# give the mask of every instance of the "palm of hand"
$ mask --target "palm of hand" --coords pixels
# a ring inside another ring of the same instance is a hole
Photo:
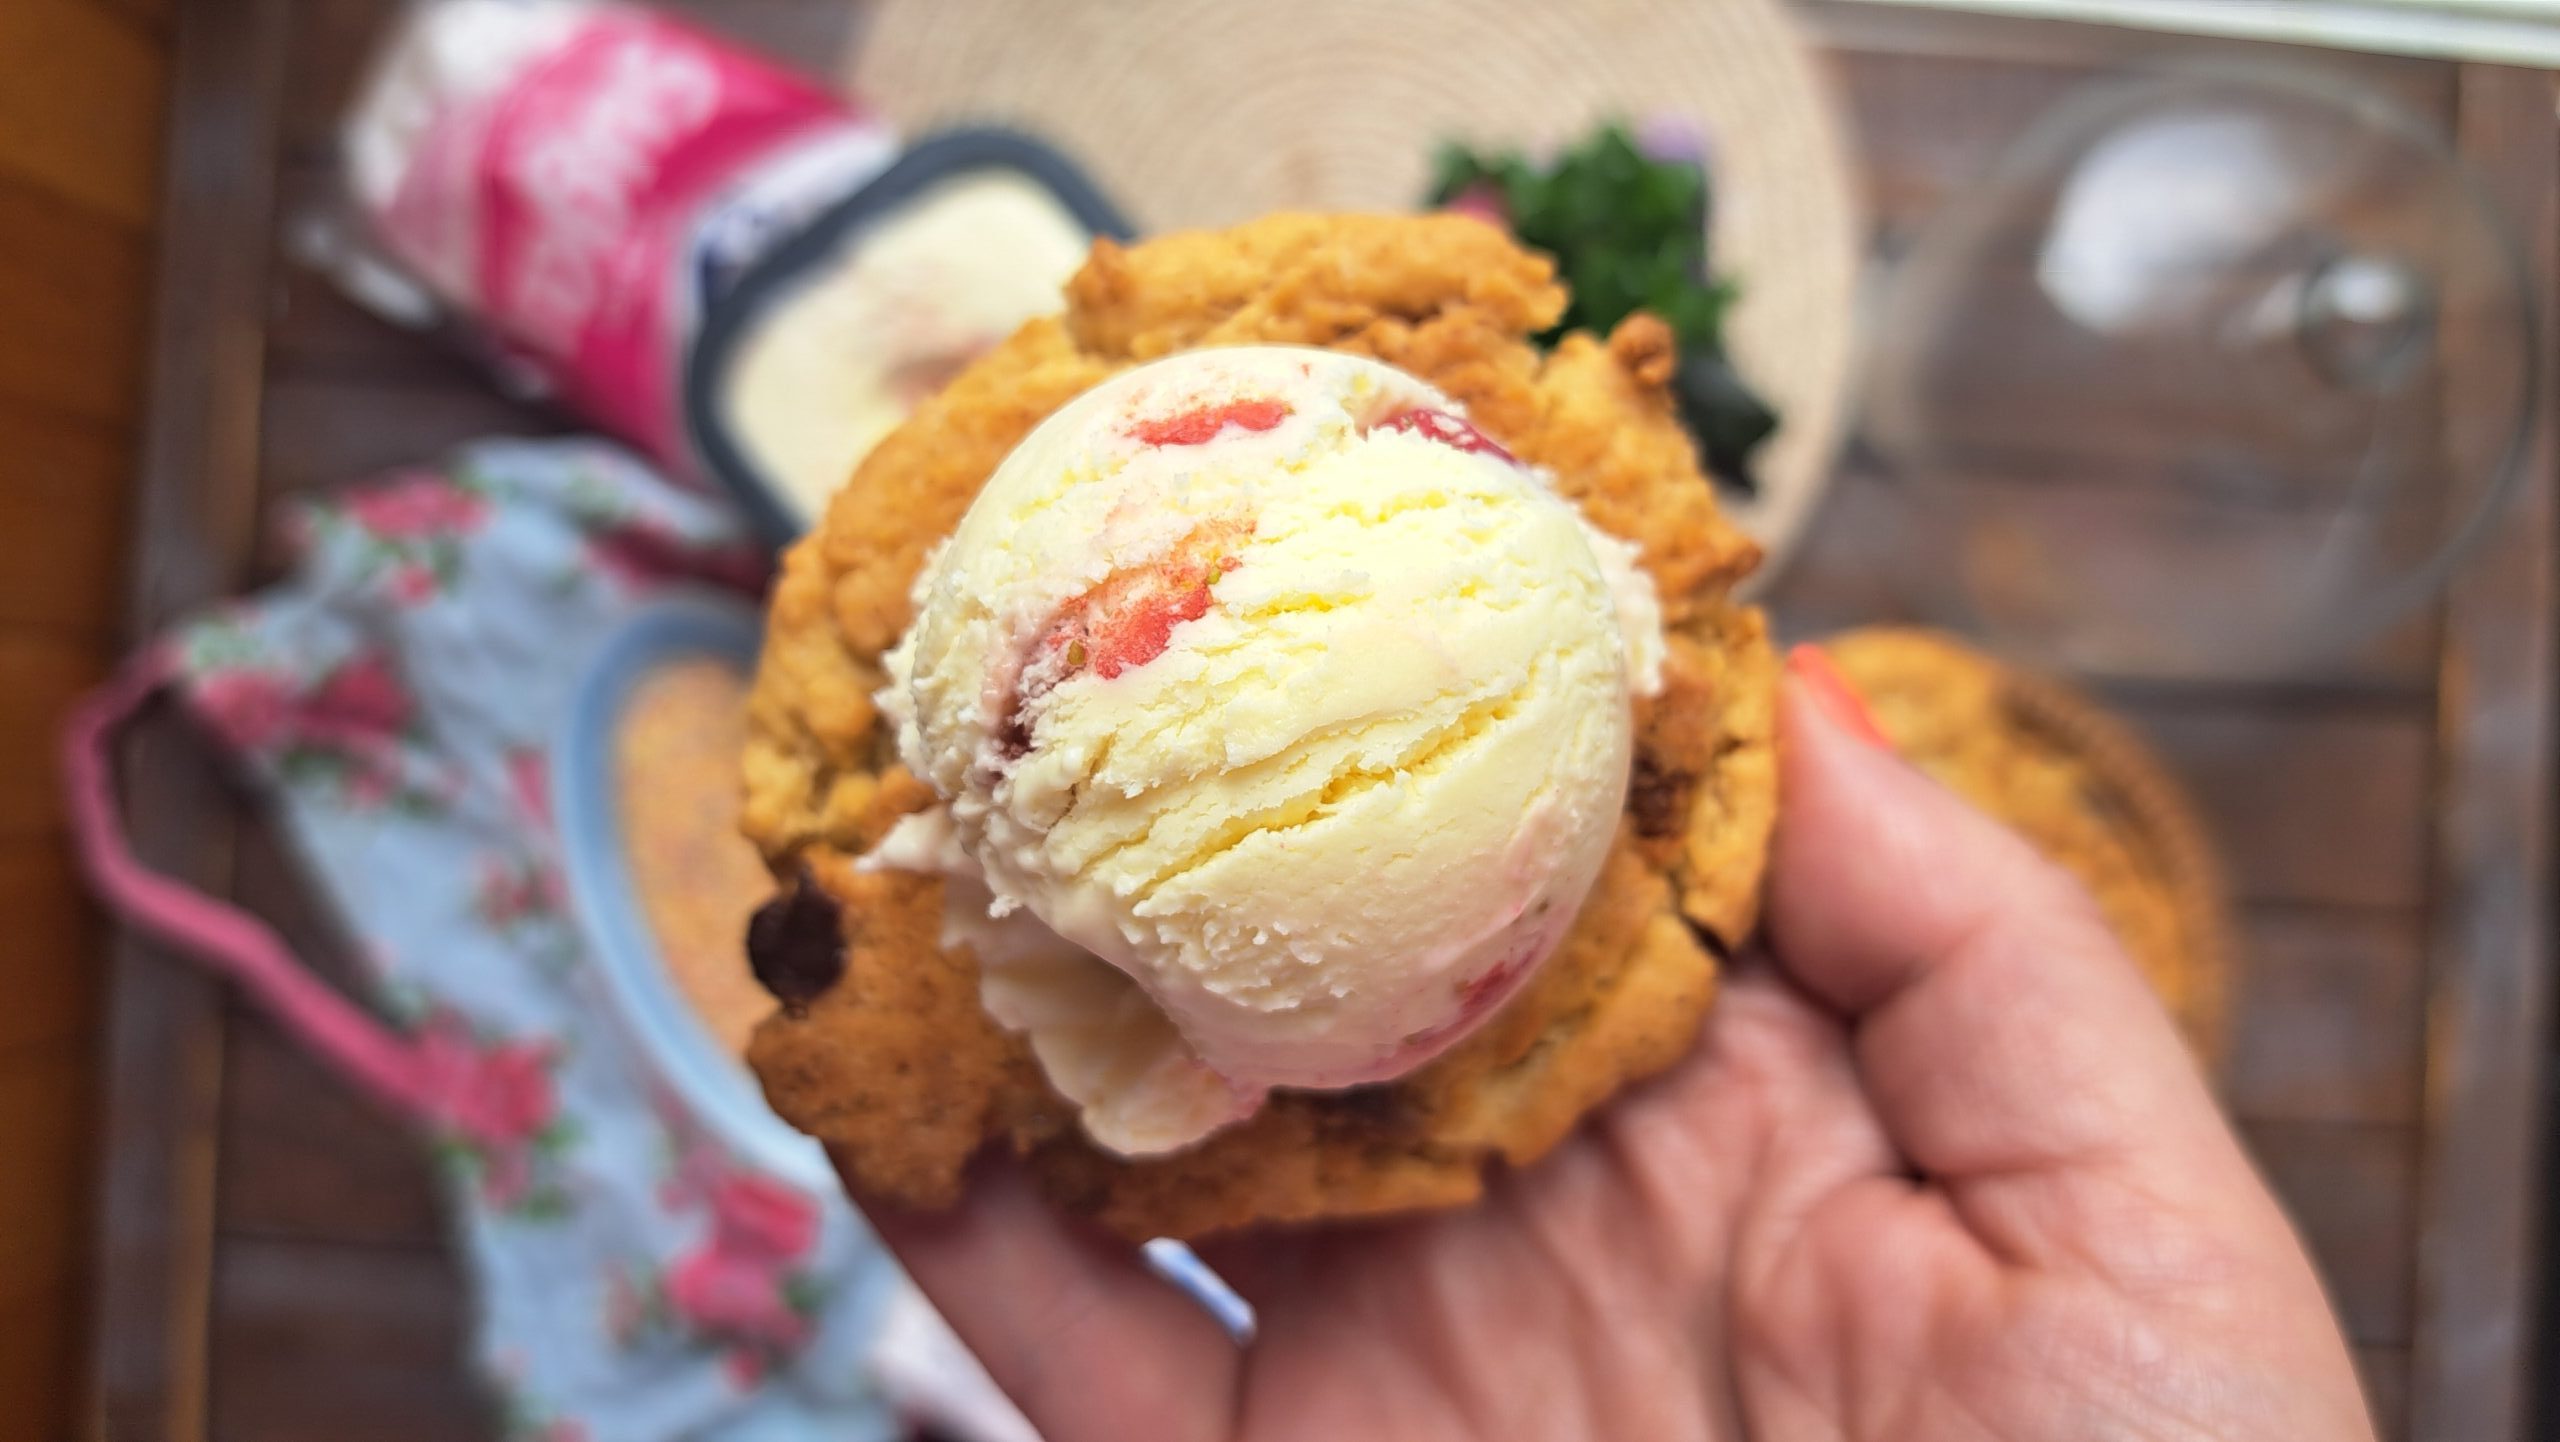
[[[2096,1414],[2126,1436],[2225,1436],[2236,1392],[2253,1387],[2247,1314],[2218,1317],[2177,1300],[2196,1287],[2214,1289],[2246,1260],[2163,1222],[2139,1239],[2092,1230],[2017,1241],[2050,1254],[2045,1265],[2009,1259],[1967,1221],[1957,1195],[1910,1180],[1863,1099],[1841,1027],[1764,971],[1728,988],[1698,1054],[1467,1213],[1212,1254],[1261,1302],[1262,1330],[1239,1381],[1235,1436],[1257,1442],[1352,1438],[1885,1438],[2086,1436]],[[2029,1195],[1989,1202],[2004,1209],[2071,1211],[2069,1197]],[[2217,1376],[2199,1374],[2198,1357],[2229,1359]],[[2069,1183],[2021,1183],[2048,1194]]]
[[[1798,689],[1786,708],[1785,816],[1773,858],[1769,913],[1786,974],[1764,959],[1737,966],[1687,1061],[1611,1104],[1534,1167],[1495,1178],[1479,1206],[1420,1220],[1210,1243],[1201,1254],[1257,1306],[1259,1335],[1241,1351],[1185,1298],[1043,1208],[1017,1177],[992,1177],[955,1216],[873,1220],[1050,1442],[1147,1437],[1176,1442],[1434,1442],[1438,1439],[1724,1439],[2370,1438],[2347,1353],[2304,1253],[2218,1115],[2166,1017],[2078,892],[2003,832],[1883,753],[1862,747]]]

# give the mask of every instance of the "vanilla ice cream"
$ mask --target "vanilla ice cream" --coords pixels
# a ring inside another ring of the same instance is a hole
[[[1271,1087],[1336,1088],[1399,1076],[1455,1042],[1509,995],[1558,944],[1597,873],[1618,824],[1631,753],[1630,695],[1659,685],[1660,615],[1630,547],[1603,535],[1426,384],[1381,364],[1329,352],[1260,346],[1188,353],[1129,371],[1069,403],[1016,447],[916,584],[914,618],[880,698],[906,762],[944,802],[901,826],[871,863],[946,873],[950,937],[978,954],[990,1013],[1022,1032],[1098,1143],[1131,1155],[1177,1148],[1252,1112]]]

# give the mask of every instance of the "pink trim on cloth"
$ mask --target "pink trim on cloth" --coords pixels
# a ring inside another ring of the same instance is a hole
[[[118,914],[245,987],[287,1029],[335,1069],[399,1110],[425,1119],[433,1114],[428,1070],[418,1049],[311,975],[272,929],[255,917],[148,869],[132,852],[116,805],[115,771],[108,747],[134,715],[172,680],[173,666],[164,648],[146,651],[110,682],[84,698],[66,721],[60,748],[72,833],[81,862],[97,894]]]

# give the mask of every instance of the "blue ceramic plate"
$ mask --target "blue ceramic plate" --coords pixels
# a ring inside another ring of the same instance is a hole
[[[655,670],[674,661],[709,656],[751,673],[760,643],[760,624],[752,608],[724,596],[702,593],[652,604],[606,641],[582,680],[555,748],[552,787],[571,902],[591,942],[611,1004],[666,1079],[701,1120],[718,1131],[743,1159],[826,1196],[836,1185],[822,1148],[772,1114],[753,1078],[700,1021],[671,978],[628,871],[615,769],[615,740],[623,713],[637,685]]]

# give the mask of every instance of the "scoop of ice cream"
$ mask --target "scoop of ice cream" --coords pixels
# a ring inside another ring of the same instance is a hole
[[[1023,1031],[1099,1142],[1130,1153],[1176,1147],[1252,1110],[1269,1087],[1342,1087],[1401,1075],[1460,1038],[1510,995],[1559,942],[1602,863],[1620,814],[1631,749],[1630,690],[1655,685],[1661,645],[1658,611],[1628,548],[1589,529],[1576,510],[1424,383],[1381,364],[1326,352],[1267,347],[1194,352],[1128,371],[1063,407],[1010,454],[916,586],[916,615],[882,695],[905,761],[946,803],[893,838],[882,859],[952,873],[953,935],[979,953],[991,1013]]]

